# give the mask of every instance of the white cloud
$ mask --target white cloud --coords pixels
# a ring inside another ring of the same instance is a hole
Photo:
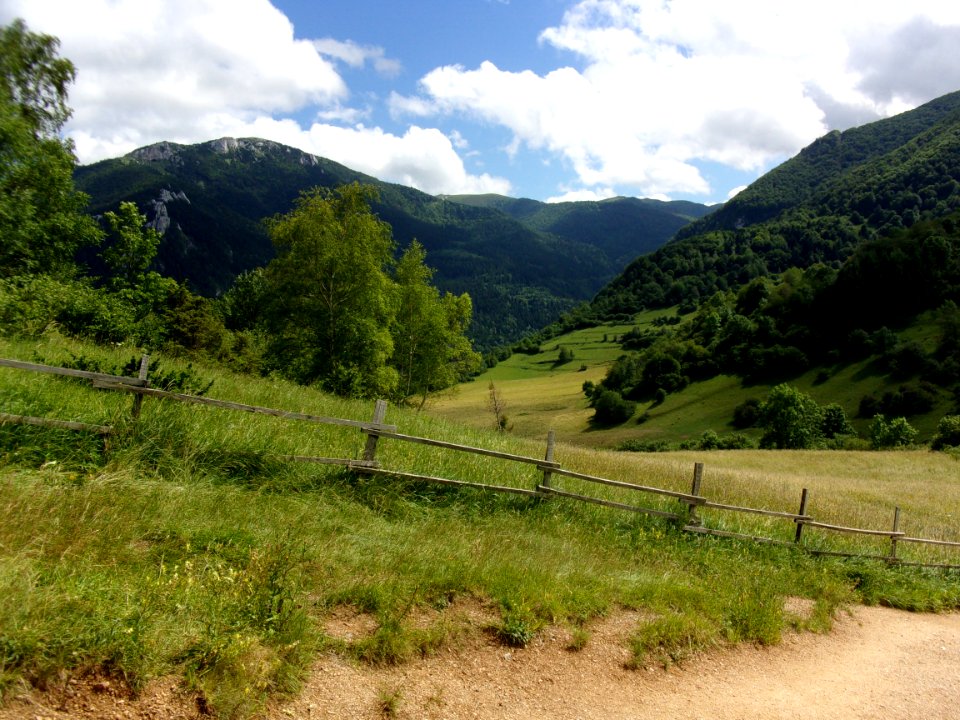
[[[139,0],[88,0],[84,2],[60,2],[53,0],[7,0],[10,14],[24,18],[31,30],[47,32],[60,38],[62,55],[71,59],[79,70],[69,95],[75,115],[65,129],[76,141],[79,156],[86,162],[158,140],[189,142],[217,137],[221,128],[239,119],[251,119],[263,114],[291,112],[308,105],[336,103],[347,97],[347,87],[330,62],[322,58],[310,42],[295,39],[290,21],[265,0],[168,0],[163,3],[146,3]]]
[[[451,140],[440,131],[412,126],[402,135],[396,135],[375,127],[355,126],[350,128],[317,123],[305,130],[292,119],[277,120],[261,117],[251,122],[238,121],[221,129],[220,136],[267,138],[337,162],[374,177],[416,188],[431,194],[473,194],[488,193],[509,194],[513,188],[508,180],[487,174],[475,175],[468,173]]]
[[[493,167],[491,158],[477,156],[493,136],[516,173],[549,163],[559,198],[633,194],[660,197],[678,193],[722,198],[726,188],[711,188],[699,168],[711,162],[754,176],[786,158],[832,127],[846,128],[903,110],[960,87],[960,3],[937,0],[874,0],[869,4],[823,0],[790,3],[765,0],[569,0],[562,21],[540,33],[540,45],[570,62],[549,72],[505,72],[490,60],[470,68],[447,64],[423,75],[417,92],[383,85],[401,69],[382,47],[328,37],[318,40],[297,39],[290,21],[267,0],[0,0],[0,23],[22,16],[31,29],[59,36],[63,55],[77,64],[79,76],[69,95],[75,114],[65,129],[83,162],[115,156],[156,141],[197,142],[224,136],[257,135],[299,147],[390,181],[406,183],[431,192],[508,192],[511,183],[499,176],[468,173],[462,158],[469,157],[473,168]],[[380,83],[375,92],[351,93],[339,69],[373,68]]]
[[[50,33],[61,39],[61,55],[70,58],[80,71],[69,97],[75,114],[64,130],[74,142],[79,159],[85,163],[123,154],[141,146],[164,140],[190,144],[226,136],[257,136],[281,142],[333,160],[385,180],[406,184],[432,193],[509,192],[510,182],[485,174],[468,174],[450,139],[438,130],[410,127],[402,136],[356,124],[370,115],[372,110],[347,106],[348,88],[328,57],[357,66],[371,62],[381,75],[393,75],[400,67],[379,48],[329,40],[313,41],[296,39],[290,21],[266,0],[167,0],[149,3],[137,0],[5,0],[0,11],[0,23],[22,16],[32,31]],[[306,130],[289,114],[311,108],[316,122]],[[328,123],[352,123],[350,128]]]
[[[509,194],[512,189],[509,181],[486,174],[472,175],[467,172],[450,139],[437,129],[411,126],[401,137],[379,129],[362,127],[346,128],[317,124],[303,135],[302,142],[290,142],[299,147],[309,144],[310,152],[347,164],[352,168],[380,178],[417,188],[431,194],[488,193]]]
[[[694,163],[712,161],[744,171],[761,171],[791,155],[843,120],[867,121],[898,112],[960,86],[960,4],[921,0],[907,3],[878,0],[868,6],[824,0],[794,3],[745,0],[720,3],[701,0],[583,0],[569,9],[560,25],[544,30],[540,42],[574,54],[582,63],[543,74],[502,71],[489,61],[472,70],[459,66],[441,66],[421,78],[422,99],[405,99],[396,106],[426,116],[430,110],[473,117],[508,128],[515,137],[507,152],[515,154],[523,147],[561,155],[584,185],[625,187],[651,196],[660,193],[708,193],[710,189]]]
[[[323,55],[337,59],[353,67],[363,67],[369,60],[378,73],[387,77],[395,77],[401,72],[402,67],[399,61],[386,57],[384,49],[380,47],[360,45],[352,41],[341,41],[331,38],[313,40],[314,47]]]
[[[597,189],[582,189],[568,190],[561,195],[550,197],[544,201],[548,203],[577,202],[582,201],[598,201],[615,197],[618,195],[612,188],[606,187]]]

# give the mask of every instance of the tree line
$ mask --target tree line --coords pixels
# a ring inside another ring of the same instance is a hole
[[[422,404],[429,393],[449,386],[473,372],[481,361],[465,334],[472,317],[472,302],[468,294],[442,293],[434,287],[423,247],[414,240],[398,260],[390,226],[374,215],[375,189],[357,184],[304,191],[291,210],[266,220],[266,226],[277,253],[274,261],[244,275],[219,299],[207,299],[152,269],[161,239],[134,203],[126,202],[96,218],[86,212],[88,197],[73,186],[75,159],[72,144],[58,135],[70,114],[66,93],[77,72],[71,61],[58,56],[59,44],[55,37],[31,32],[20,19],[0,31],[0,330],[31,336],[55,329],[99,342],[126,343],[157,351],[193,354],[247,371],[275,373],[343,395],[383,397]]]

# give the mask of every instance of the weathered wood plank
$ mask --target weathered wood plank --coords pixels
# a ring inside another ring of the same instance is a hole
[[[793,542],[777,540],[769,538],[713,529],[700,526],[687,525],[682,529],[689,532],[739,539],[743,539],[761,543],[771,544],[791,547],[795,546]]]
[[[792,513],[753,508],[717,503],[710,501],[705,501],[702,506],[705,508],[756,514],[805,522],[812,521],[812,517],[805,515],[799,515]]]
[[[97,381],[111,382],[126,385],[141,386],[147,382],[138,378],[127,377],[51,366],[40,364],[0,358],[0,366],[23,370],[85,379]]]
[[[331,458],[314,456],[292,455],[276,455],[275,458],[285,461],[332,465],[338,465],[350,468],[377,468],[381,466],[375,461],[357,460],[353,459]]]
[[[923,567],[943,569],[960,569],[960,565],[956,564],[925,563],[919,562],[910,562],[902,561],[898,559],[897,564],[902,566]]]
[[[607,507],[672,519],[681,519],[678,514],[631,505],[589,496],[582,495],[565,491],[550,487],[539,485],[537,490],[542,493],[558,496]]]
[[[423,475],[367,466],[360,466],[355,468],[360,473],[391,476],[405,479],[430,482],[461,487],[467,487],[498,492],[517,494],[534,497],[539,496],[538,492],[526,489],[506,486],[500,486],[456,480],[432,476]]]
[[[110,435],[115,431],[112,427],[72,421],[68,421],[11,414],[0,413],[0,423],[24,424],[29,425],[90,432],[103,435]]]
[[[358,428],[362,430],[369,430],[372,426],[367,422],[311,415],[239,403],[198,396],[176,393],[150,388],[127,386],[105,381],[94,381],[94,387],[104,389],[135,393],[159,398],[170,399],[181,402],[204,405],[233,410],[273,416],[285,419],[305,421]],[[385,425],[378,429],[388,430],[395,427]]]
[[[408,442],[449,449],[457,451],[470,453],[512,461],[536,465],[542,468],[548,468],[555,472],[560,463],[551,463],[538,458],[534,458],[469,446],[443,441],[414,436],[368,427],[364,431],[371,435]]]
[[[899,538],[899,542],[906,542],[926,544],[953,547],[960,547],[960,542],[929,539],[908,537],[904,536]]]
[[[704,497],[685,493],[629,483],[584,474],[558,468],[552,470],[553,474],[557,474],[590,482],[621,488],[645,492],[678,498],[690,504],[695,504],[700,505],[707,501]]]
[[[867,529],[846,527],[813,521],[802,520],[802,524],[806,526],[841,532],[875,536],[892,537],[902,537],[905,533],[897,531],[871,530]]]

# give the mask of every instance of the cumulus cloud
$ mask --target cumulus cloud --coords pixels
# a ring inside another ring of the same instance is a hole
[[[0,23],[22,16],[31,29],[56,35],[80,72],[69,99],[75,115],[65,128],[83,163],[117,155],[162,139],[187,143],[227,136],[258,135],[322,155],[381,178],[438,193],[508,192],[512,185],[502,177],[468,172],[464,158],[475,168],[493,167],[484,139],[495,137],[500,159],[517,171],[549,163],[558,199],[607,197],[613,194],[723,196],[727,188],[712,188],[700,168],[721,166],[754,176],[792,155],[830,129],[843,129],[896,113],[960,87],[960,4],[933,0],[874,0],[869,4],[816,0],[789,3],[764,0],[565,0],[563,19],[529,40],[562,60],[551,71],[506,71],[492,57],[473,66],[443,65],[423,74],[416,88],[399,88],[401,64],[378,46],[341,38],[298,39],[289,20],[267,0],[1,0]],[[375,92],[352,93],[344,77],[378,80]]]
[[[960,86],[960,25],[943,27],[924,17],[917,17],[888,34],[869,37],[851,52],[850,63],[862,77],[858,86],[866,95],[882,103],[890,103],[899,100],[907,104],[913,104],[957,90]]]
[[[259,114],[286,113],[311,104],[327,105],[347,98],[347,87],[333,66],[307,41],[295,39],[291,22],[265,0],[169,0],[163,3],[144,3],[137,0],[89,0],[83,3],[48,0],[9,0],[6,4],[11,15],[25,18],[30,28],[59,36],[62,54],[72,60],[80,72],[69,96],[75,115],[65,130],[75,139],[80,157],[88,161],[157,140],[190,141],[215,137],[222,127],[237,118],[253,119]]]
[[[707,160],[746,171],[759,171],[791,155],[833,127],[843,128],[898,112],[960,86],[960,5],[924,0],[909,3],[876,0],[866,13],[861,5],[822,0],[788,4],[754,0],[721,3],[692,0],[582,0],[567,10],[561,23],[542,32],[540,42],[571,54],[577,65],[542,74],[502,71],[489,61],[472,70],[459,66],[439,67],[421,78],[421,97],[396,99],[394,109],[426,116],[431,110],[476,118],[508,128],[515,138],[507,150],[515,155],[523,147],[563,156],[585,187],[616,186],[651,195],[682,192],[704,194],[711,191],[696,164]]]
[[[587,201],[598,201],[612,198],[618,196],[612,188],[608,188],[568,190],[560,195],[547,198],[544,202],[551,203],[574,202]]]
[[[511,184],[499,177],[469,174],[450,140],[441,131],[414,127],[399,135],[358,124],[371,116],[370,108],[351,107],[349,90],[334,63],[360,67],[368,63],[382,76],[394,76],[401,67],[380,48],[345,41],[296,39],[291,22],[266,0],[168,0],[150,3],[134,0],[6,0],[0,8],[0,23],[22,16],[31,30],[53,34],[61,40],[61,54],[71,59],[80,71],[69,97],[75,114],[64,130],[73,141],[80,161],[89,162],[119,155],[162,139],[189,144],[225,136],[258,136],[282,142],[389,181],[398,182],[430,192],[508,192]],[[314,123],[305,127],[289,116],[299,111],[312,111]]]
[[[378,46],[361,45],[353,41],[341,41],[331,38],[313,40],[314,47],[323,55],[337,59],[353,67],[362,67],[369,61],[379,73],[387,77],[395,77],[402,71],[401,63],[397,60],[386,57],[385,50]]]

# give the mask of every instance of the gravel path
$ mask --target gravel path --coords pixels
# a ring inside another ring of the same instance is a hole
[[[625,670],[623,639],[638,619],[627,614],[606,620],[595,627],[589,644],[577,653],[565,650],[568,640],[561,632],[548,633],[534,646],[516,652],[488,644],[438,656],[390,670],[362,669],[331,656],[321,660],[300,699],[273,712],[272,718],[383,718],[379,708],[384,697],[395,697],[397,718],[608,720],[768,720],[772,718],[798,720],[957,720],[960,716],[960,615],[918,615],[882,608],[859,608],[839,619],[830,635],[792,635],[773,648],[744,647],[717,652],[670,669]]]
[[[857,608],[838,619],[830,635],[792,634],[776,647],[742,647],[715,652],[666,670],[655,666],[630,672],[622,666],[628,655],[623,642],[640,617],[624,612],[595,624],[588,644],[578,652],[568,651],[569,637],[563,630],[547,630],[528,649],[512,650],[492,644],[480,633],[472,633],[461,648],[394,668],[363,668],[331,655],[319,659],[302,693],[295,700],[271,709],[268,720],[333,718],[367,720],[391,717],[424,720],[500,720],[542,718],[563,720],[956,720],[960,717],[960,614],[918,615],[882,608]],[[0,720],[192,719],[201,717],[194,702],[177,692],[170,680],[153,684],[136,700],[103,682],[73,685],[66,695],[23,695],[0,709]],[[393,699],[392,711],[384,712],[384,701]]]

